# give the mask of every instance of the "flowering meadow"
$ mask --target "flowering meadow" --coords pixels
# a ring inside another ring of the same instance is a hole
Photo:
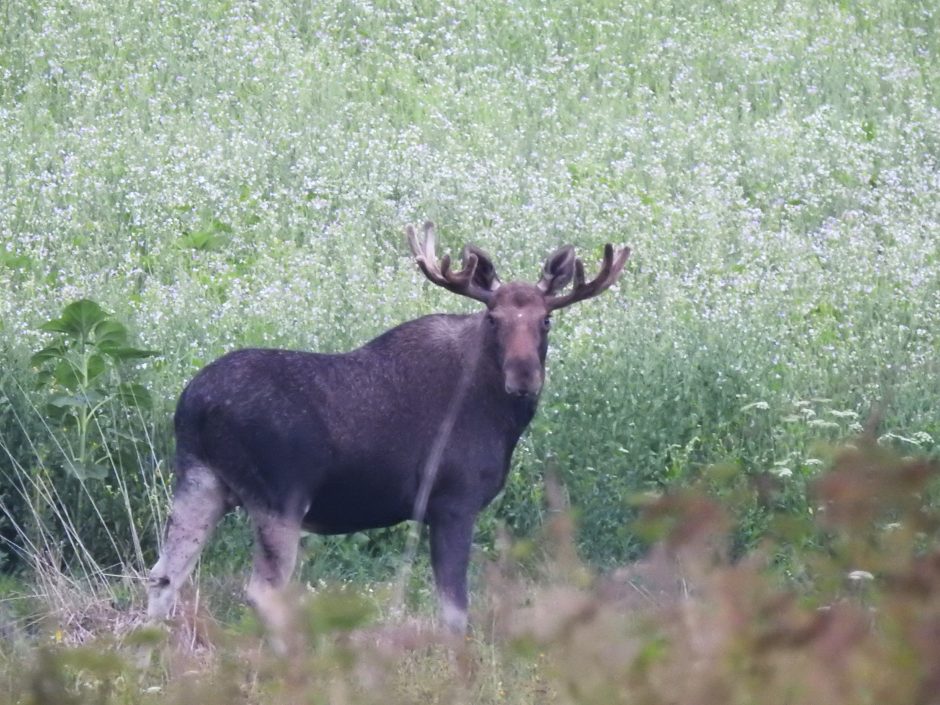
[[[520,2],[145,0],[19,0],[0,4],[0,629],[0,679],[16,702],[166,702],[324,702],[463,702],[750,702],[759,688],[716,694],[697,670],[698,695],[661,688],[684,658],[753,684],[763,670],[721,670],[746,641],[740,632],[728,637],[729,653],[674,640],[710,617],[691,609],[662,631],[643,625],[620,662],[592,661],[597,689],[579,689],[569,656],[586,645],[563,625],[504,650],[505,624],[475,632],[470,667],[420,640],[406,658],[395,644],[350,667],[356,637],[331,639],[348,611],[358,626],[366,603],[387,617],[383,589],[399,575],[407,526],[351,537],[305,539],[300,584],[341,587],[326,617],[309,608],[321,681],[306,682],[288,666],[276,694],[263,684],[272,677],[238,593],[251,551],[244,519],[229,517],[204,556],[185,650],[165,658],[156,686],[137,685],[118,655],[126,644],[85,651],[104,631],[128,634],[143,602],[142,576],[153,562],[172,482],[171,412],[184,383],[205,363],[236,347],[271,346],[334,352],[352,349],[400,322],[435,311],[470,312],[477,305],[427,284],[409,255],[402,228],[429,219],[437,222],[443,249],[455,254],[469,241],[491,253],[503,280],[536,280],[545,257],[561,244],[574,243],[590,276],[608,241],[634,250],[620,284],[603,296],[557,314],[539,414],[517,450],[510,481],[478,525],[474,600],[484,605],[500,584],[550,613],[556,582],[569,586],[557,604],[588,622],[594,643],[619,648],[611,630],[628,627],[596,618],[621,604],[595,585],[587,598],[574,588],[632,566],[664,533],[644,531],[636,518],[664,497],[688,491],[726,517],[721,580],[768,600],[778,581],[801,595],[830,599],[814,557],[831,549],[831,530],[810,530],[821,508],[813,489],[859,436],[869,440],[867,461],[903,474],[911,458],[936,459],[940,445],[940,10],[928,0]],[[888,702],[870,664],[908,653],[880,642],[834,669],[870,685],[827,702]],[[420,564],[408,580],[409,611],[431,613],[429,572]],[[544,478],[557,478],[566,511],[551,508]],[[522,565],[489,580],[487,566],[508,556]],[[242,675],[235,692],[213,691],[233,667]],[[804,672],[796,659],[760,667],[791,675]],[[862,629],[861,617],[838,614],[833,629]],[[764,554],[773,587],[746,561]],[[720,601],[719,578],[707,578],[700,594]],[[905,600],[890,592],[882,611],[898,616]],[[194,669],[215,674],[203,683],[175,678]],[[561,515],[571,521],[553,545],[551,528]],[[935,527],[917,534],[916,550],[926,550]],[[215,636],[198,636],[200,620],[214,623]],[[913,510],[891,505],[888,524]],[[760,620],[758,602],[739,609]]]

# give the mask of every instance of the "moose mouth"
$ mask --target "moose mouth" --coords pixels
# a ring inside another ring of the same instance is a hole
[[[529,399],[533,400],[538,398],[541,388],[536,389],[516,388],[506,385],[505,388],[505,392],[510,396],[519,399]]]

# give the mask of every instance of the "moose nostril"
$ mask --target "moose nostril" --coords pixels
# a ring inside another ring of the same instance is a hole
[[[540,376],[536,376],[522,381],[507,379],[504,388],[507,394],[518,397],[534,397],[538,395],[542,386]]]
[[[505,389],[506,393],[512,396],[520,398],[535,397],[538,393],[539,389],[518,388],[512,387],[506,384]]]

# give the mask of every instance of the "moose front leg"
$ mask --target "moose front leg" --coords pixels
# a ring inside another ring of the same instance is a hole
[[[438,518],[430,524],[430,538],[431,560],[439,602],[441,618],[444,625],[454,633],[463,634],[467,628],[467,609],[468,605],[467,584],[467,575],[475,516],[449,515]]]

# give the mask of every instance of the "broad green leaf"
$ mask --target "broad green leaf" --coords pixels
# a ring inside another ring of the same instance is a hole
[[[75,365],[69,359],[64,359],[56,364],[52,372],[54,378],[57,383],[66,389],[70,390],[79,388],[83,383],[83,379]]]
[[[106,369],[105,359],[100,354],[93,354],[81,363],[74,362],[70,359],[63,359],[53,368],[53,375],[55,379],[62,387],[72,390],[79,389],[99,377]]]
[[[181,240],[181,244],[197,250],[215,250],[223,246],[233,231],[232,226],[216,218],[212,218],[199,229],[185,232]]]
[[[34,354],[30,359],[31,366],[35,367],[39,367],[52,360],[60,360],[65,354],[65,347],[61,344],[55,344],[46,347]]]
[[[77,395],[56,395],[49,400],[49,405],[53,407],[61,409],[65,408],[82,407],[86,406],[86,399]]]
[[[120,346],[102,345],[98,347],[100,352],[116,360],[121,360],[140,359],[154,356],[159,354],[158,351],[139,349],[126,346]]]
[[[110,314],[106,312],[94,301],[87,299],[82,299],[67,305],[63,311],[62,319],[71,325],[85,337],[89,335],[96,325],[108,318]]]
[[[75,412],[73,407],[65,406],[56,406],[48,402],[45,406],[45,412],[48,419],[53,422],[60,425],[61,429],[68,431],[75,427],[75,419],[77,412]]]
[[[29,271],[33,269],[35,263],[28,255],[20,255],[7,252],[0,252],[0,265],[7,267],[15,271]]]
[[[60,318],[55,318],[47,321],[40,325],[39,329],[43,331],[50,332],[67,333],[71,334],[71,330],[66,321]]]
[[[183,246],[202,251],[204,251],[220,249],[225,242],[225,238],[214,231],[206,229],[204,230],[193,231],[186,234],[180,239]]]
[[[234,231],[231,225],[213,217],[208,227],[214,232],[219,233],[230,234]]]
[[[71,462],[66,465],[67,470],[77,478],[82,481],[92,479],[98,480],[106,478],[109,473],[108,467],[92,462],[79,463]]]
[[[106,364],[104,358],[98,354],[94,354],[88,357],[86,370],[88,383],[100,376],[106,369]]]
[[[88,299],[81,299],[67,305],[64,309],[60,318],[48,321],[40,326],[41,330],[52,332],[60,332],[77,339],[87,339],[95,326],[109,317],[109,314],[102,309],[98,303]]]
[[[123,346],[127,340],[127,330],[124,325],[112,319],[108,319],[100,322],[95,326],[93,331],[95,344],[100,348],[106,347],[116,347]]]
[[[127,406],[148,410],[152,408],[152,398],[148,390],[142,385],[135,383],[124,383],[118,386],[117,397],[121,403]]]

